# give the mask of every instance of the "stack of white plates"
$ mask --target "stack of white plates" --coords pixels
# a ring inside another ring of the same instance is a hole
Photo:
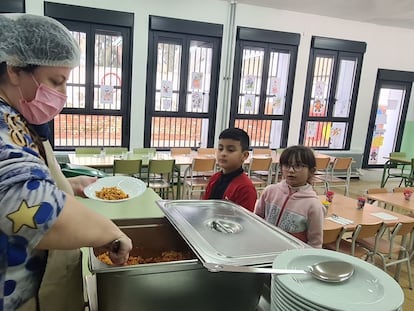
[[[357,258],[334,251],[319,249],[296,249],[283,252],[274,260],[273,268],[300,269],[307,269],[308,266],[324,261],[341,260],[352,264],[355,270],[353,276],[346,281],[339,283],[330,283],[317,280],[311,274],[299,275],[272,275],[271,306],[272,311],[316,310],[320,311],[329,310],[351,310],[355,311],[378,310],[390,311],[401,310],[404,300],[404,294],[398,283],[384,271],[371,264]]]

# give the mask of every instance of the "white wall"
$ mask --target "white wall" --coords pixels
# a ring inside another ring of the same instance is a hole
[[[312,35],[334,38],[361,41],[367,42],[367,50],[364,57],[353,133],[351,145],[351,149],[363,151],[365,142],[377,72],[378,68],[395,70],[414,71],[414,30],[395,28],[312,15],[239,4],[237,4],[236,13],[236,26],[241,26],[298,33],[302,34],[299,48],[293,98],[293,103],[288,141],[288,145],[297,143],[299,134],[310,44]],[[154,15],[223,24],[225,35],[228,30],[228,18],[230,6],[229,2],[213,0],[119,0],[59,0],[53,2],[131,12],[135,14],[133,54],[131,134],[131,148],[142,146],[144,134],[144,125],[148,26],[148,15]],[[43,0],[31,0],[26,3],[28,13],[43,14]],[[219,110],[229,106],[222,104],[223,90],[221,86],[219,92],[217,118],[228,112]],[[220,82],[223,82],[224,56],[227,51],[223,49],[221,67]]]

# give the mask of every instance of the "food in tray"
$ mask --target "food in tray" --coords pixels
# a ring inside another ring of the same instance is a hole
[[[129,198],[129,195],[119,188],[114,186],[115,187],[103,187],[100,191],[96,191],[95,194],[98,198],[106,200],[119,200]]]
[[[127,265],[132,265],[143,264],[154,263],[174,261],[185,260],[191,259],[192,257],[190,252],[167,251],[162,252],[160,256],[144,258],[140,256],[134,256],[130,255],[127,262]],[[109,256],[109,252],[105,252],[97,256],[98,259],[104,263],[109,265],[113,265],[113,264]]]

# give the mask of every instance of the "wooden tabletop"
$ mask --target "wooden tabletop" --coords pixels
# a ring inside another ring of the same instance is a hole
[[[406,200],[403,194],[403,192],[389,192],[385,193],[380,193],[366,194],[366,198],[374,200],[381,202],[410,211],[414,211],[414,196],[412,196],[410,200]]]
[[[329,207],[327,213],[324,223],[324,229],[329,229],[338,227],[338,223],[326,218],[335,214],[339,216],[353,221],[354,224],[344,225],[348,231],[353,231],[357,225],[362,223],[366,224],[379,222],[382,221],[389,226],[393,226],[400,221],[409,222],[414,222],[414,218],[391,211],[385,209],[368,203],[366,203],[362,210],[357,208],[357,200],[340,194],[335,193],[333,201]],[[386,220],[373,215],[373,213],[384,213],[398,218],[396,219]],[[325,201],[325,195],[319,195],[321,201]]]

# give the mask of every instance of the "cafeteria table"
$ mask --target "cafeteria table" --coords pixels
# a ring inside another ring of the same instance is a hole
[[[412,198],[410,200],[406,200],[403,194],[403,192],[388,192],[384,193],[378,193],[366,194],[366,198],[377,201],[397,207],[412,212],[414,212],[414,197],[410,197]]]
[[[324,221],[324,229],[330,229],[338,226],[338,224],[331,216],[336,215],[347,220],[352,221],[352,223],[344,225],[347,231],[353,231],[358,224],[367,224],[382,221],[390,227],[391,227],[400,222],[414,222],[414,218],[395,212],[383,209],[383,208],[367,203],[366,202],[362,209],[357,209],[357,199],[352,198],[339,194],[335,193],[333,200],[328,208],[326,217]],[[318,195],[322,202],[325,200],[325,195]]]

